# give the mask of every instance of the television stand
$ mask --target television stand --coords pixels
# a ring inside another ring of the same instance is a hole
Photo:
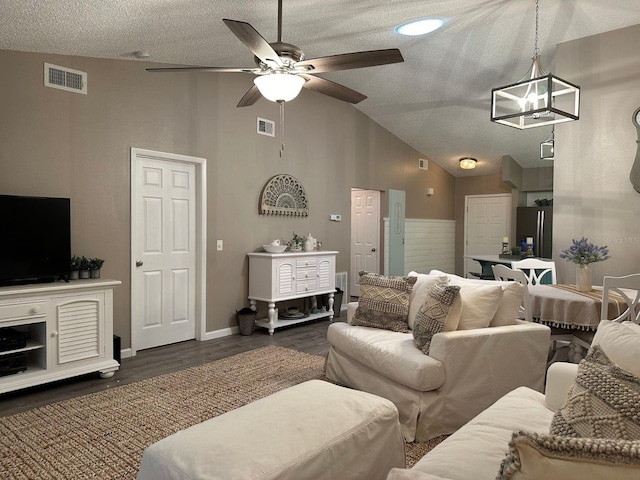
[[[65,283],[61,282],[0,287],[0,327],[11,327],[28,335],[27,345],[21,348],[0,352],[0,362],[4,356],[19,353],[26,354],[26,371],[0,376],[0,394],[54,381],[99,371],[102,378],[111,377],[120,366],[113,356],[113,288],[122,282],[115,280],[89,279]]]

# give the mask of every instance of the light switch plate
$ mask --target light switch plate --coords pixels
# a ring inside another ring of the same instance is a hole
[[[223,240],[217,240],[217,251],[222,251],[223,249]]]

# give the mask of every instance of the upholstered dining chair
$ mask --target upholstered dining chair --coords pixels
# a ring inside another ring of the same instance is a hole
[[[616,294],[623,298],[626,305],[626,309],[621,311],[619,302],[612,302],[612,304],[617,306],[617,316],[611,320],[616,322],[631,321],[640,324],[640,273],[619,277],[605,276],[603,280],[603,291],[601,313],[601,320],[607,320],[609,317],[609,299],[612,293]],[[573,342],[586,350],[588,350],[591,345],[595,332],[589,331],[576,331],[574,334]]]
[[[528,284],[528,280],[525,274],[522,270],[516,270],[508,267],[502,264],[493,264],[492,268],[494,279],[500,281],[515,281],[525,286],[522,302],[518,317],[527,321],[531,321],[533,320],[531,312],[529,294],[527,286]]]
[[[553,261],[544,260],[533,258],[527,258],[519,261],[513,261],[511,264],[513,269],[522,270],[526,276],[529,284],[557,284],[555,262]]]

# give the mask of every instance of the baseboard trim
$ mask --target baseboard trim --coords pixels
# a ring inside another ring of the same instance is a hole
[[[125,349],[121,349],[121,359],[133,357],[131,348],[127,348]]]
[[[227,328],[213,331],[209,332],[205,332],[200,341],[206,341],[224,337],[233,335],[239,333],[239,327],[237,326]]]

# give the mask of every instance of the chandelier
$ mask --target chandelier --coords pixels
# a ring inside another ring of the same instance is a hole
[[[580,87],[549,73],[545,72],[541,65],[538,44],[538,29],[539,9],[538,0],[536,0],[535,44],[531,67],[525,76],[516,83],[492,89],[491,108],[491,121],[520,129],[525,129],[571,121],[579,119],[579,107]]]

